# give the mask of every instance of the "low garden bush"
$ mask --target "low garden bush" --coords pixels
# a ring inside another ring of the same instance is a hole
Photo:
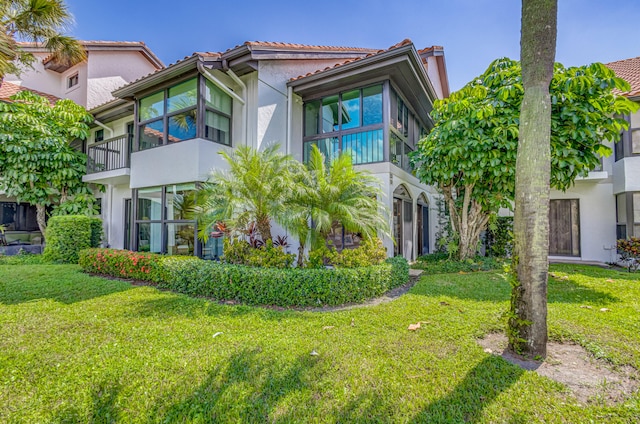
[[[136,252],[124,250],[97,248],[81,250],[78,262],[85,272],[106,275],[121,278],[125,278],[158,283],[166,279],[166,272],[163,266],[163,262],[170,258],[176,261],[201,261],[197,258],[189,256],[168,256],[144,252]]]
[[[338,251],[330,245],[330,247],[324,246],[320,248],[314,249],[310,252],[307,264],[308,268],[318,268],[329,265],[339,268],[352,268],[377,265],[383,262],[387,257],[387,252],[379,238],[371,238],[369,239],[364,239],[358,247],[353,249],[345,249]]]
[[[418,258],[411,268],[423,270],[430,274],[447,273],[485,271],[500,269],[504,266],[504,260],[500,258],[479,256],[462,261],[451,259],[447,253],[440,252],[432,254],[425,255]]]
[[[621,264],[625,266],[630,271],[636,271],[640,265],[640,238],[632,237],[628,239],[621,239],[617,240],[617,250],[620,255],[621,259]]]
[[[54,216],[49,219],[45,236],[46,244],[43,256],[46,261],[61,263],[78,263],[78,252],[83,249],[98,246],[102,234],[101,219],[82,215],[64,215],[62,216]]]
[[[158,285],[160,287],[194,296],[202,296],[222,300],[233,300],[252,305],[303,306],[338,305],[353,302],[360,302],[366,299],[377,296],[408,281],[408,264],[404,258],[390,258],[384,263],[378,265],[355,268],[316,269],[302,268],[263,268],[204,261],[177,261],[169,258],[163,264],[169,277]]]
[[[286,307],[300,306],[337,305],[353,302],[359,302],[379,295],[408,281],[409,269],[406,259],[399,257],[389,259],[378,265],[355,268],[316,269],[300,268],[266,268],[206,261],[194,257],[172,256],[108,249],[87,249],[80,253],[80,266],[87,272],[123,278],[129,278],[158,283],[158,287],[193,296],[202,296],[222,300],[232,300],[248,304],[274,305]]]
[[[258,247],[253,247],[247,240],[238,239],[231,241],[227,238],[224,239],[224,254],[222,260],[227,263],[232,264],[244,265],[256,267],[285,268],[292,267],[297,255],[286,253],[282,247],[276,246],[270,240]]]

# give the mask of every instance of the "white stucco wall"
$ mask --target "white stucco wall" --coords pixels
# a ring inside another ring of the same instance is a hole
[[[616,232],[616,210],[612,184],[608,182],[577,181],[574,186],[565,192],[552,190],[550,199],[579,199],[580,227],[580,260],[587,261],[614,262],[615,258]]]
[[[12,75],[6,75],[6,80],[32,89],[49,93],[61,98],[68,98],[89,109],[113,99],[111,92],[127,83],[139,78],[152,72],[156,69],[141,53],[133,51],[89,51],[87,61],[77,65],[62,73],[45,69],[42,60],[47,57],[49,53],[35,53],[36,60],[33,64],[33,69],[24,69],[20,76]],[[67,88],[67,79],[76,73],[79,75],[79,84],[71,88]]]
[[[136,188],[149,187],[161,185],[193,182],[206,180],[213,169],[222,169],[226,168],[226,162],[217,152],[224,150],[231,154],[231,148],[221,144],[202,139],[192,139],[168,145],[133,153],[131,157],[131,169],[130,188]]]
[[[438,71],[437,60],[435,56],[427,57],[427,74],[434,88],[439,99],[442,99],[444,96],[441,83],[440,76]]]

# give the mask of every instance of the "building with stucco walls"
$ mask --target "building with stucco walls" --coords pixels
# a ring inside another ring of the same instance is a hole
[[[237,146],[246,145],[259,149],[278,142],[282,151],[304,162],[313,144],[328,156],[350,150],[354,165],[370,171],[379,178],[390,214],[389,221],[395,240],[383,240],[390,255],[399,254],[411,259],[433,250],[436,222],[435,189],[418,182],[409,168],[408,153],[415,149],[417,141],[433,126],[430,113],[435,100],[449,95],[443,48],[434,47],[418,50],[409,39],[400,43],[383,50],[346,47],[314,46],[286,43],[248,42],[220,53],[197,53],[113,91],[114,100],[90,110],[104,127],[95,127],[86,148],[89,159],[86,182],[104,184],[107,189],[101,195],[106,238],[111,247],[174,254],[187,254],[214,257],[220,254],[220,240],[212,239],[203,247],[196,238],[196,223],[186,218],[180,209],[180,202],[215,170],[227,166],[218,152],[230,152]],[[338,247],[349,247],[358,244],[357,237],[337,229],[331,237]]]

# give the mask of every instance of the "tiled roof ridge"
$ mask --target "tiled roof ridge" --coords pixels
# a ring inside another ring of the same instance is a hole
[[[144,41],[132,41],[98,40],[78,40],[80,44],[85,45],[125,45],[123,46],[136,45],[146,46],[148,47]],[[44,47],[43,43],[28,41],[20,41],[17,45],[23,46]]]
[[[640,57],[634,57],[604,64],[609,68],[615,72],[616,76],[625,80],[630,84],[630,90],[625,92],[618,90],[614,90],[614,93],[628,97],[634,97],[640,95]]]
[[[337,51],[356,51],[367,52],[376,50],[376,49],[360,47],[340,46],[320,45],[316,45],[295,43],[264,41],[248,41],[231,49],[227,50],[228,51],[244,46],[253,47],[253,46],[260,47],[288,48],[293,49],[310,49],[314,50]]]
[[[26,87],[21,85],[6,81],[2,81],[0,84],[0,99],[7,100],[9,99],[9,97],[21,91],[29,91],[39,95],[46,98],[53,104],[61,98],[48,93]]]
[[[413,44],[409,37],[400,42],[391,46],[387,49],[375,50],[363,56],[343,61],[332,66],[328,66],[323,69],[320,69],[306,74],[291,78],[289,81],[295,81],[307,77],[318,74],[323,72],[343,66],[350,63],[377,55],[386,52],[409,45]]]

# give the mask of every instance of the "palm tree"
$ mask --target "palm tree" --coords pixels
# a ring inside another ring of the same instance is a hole
[[[366,238],[376,237],[380,233],[389,235],[389,226],[386,216],[386,210],[379,200],[382,195],[378,179],[366,171],[354,170],[350,153],[343,153],[332,159],[331,163],[327,165],[327,160],[317,147],[313,145],[306,168],[297,176],[297,180],[286,208],[286,213],[282,218],[282,225],[300,239],[298,263],[301,266],[305,245],[310,242],[312,248],[317,248],[324,244],[335,223],[340,224],[347,231],[361,234]]]
[[[294,168],[299,166],[291,156],[279,152],[279,145],[275,144],[259,152],[247,146],[238,146],[231,155],[224,152],[220,152],[229,165],[229,171],[216,171],[198,193],[197,205],[195,212],[199,225],[199,238],[206,242],[210,230],[220,221],[225,222],[232,231],[241,232],[247,229],[251,223],[255,223],[256,228],[264,241],[272,239],[271,228],[271,220],[282,216],[291,188],[291,177]]]
[[[32,54],[23,50],[17,41],[30,41],[40,44],[50,51],[54,61],[70,66],[85,60],[86,56],[85,50],[79,42],[73,38],[60,34],[73,22],[73,18],[63,0],[0,0],[0,78],[9,73],[20,73],[20,65],[28,65],[33,62],[34,58]]]

